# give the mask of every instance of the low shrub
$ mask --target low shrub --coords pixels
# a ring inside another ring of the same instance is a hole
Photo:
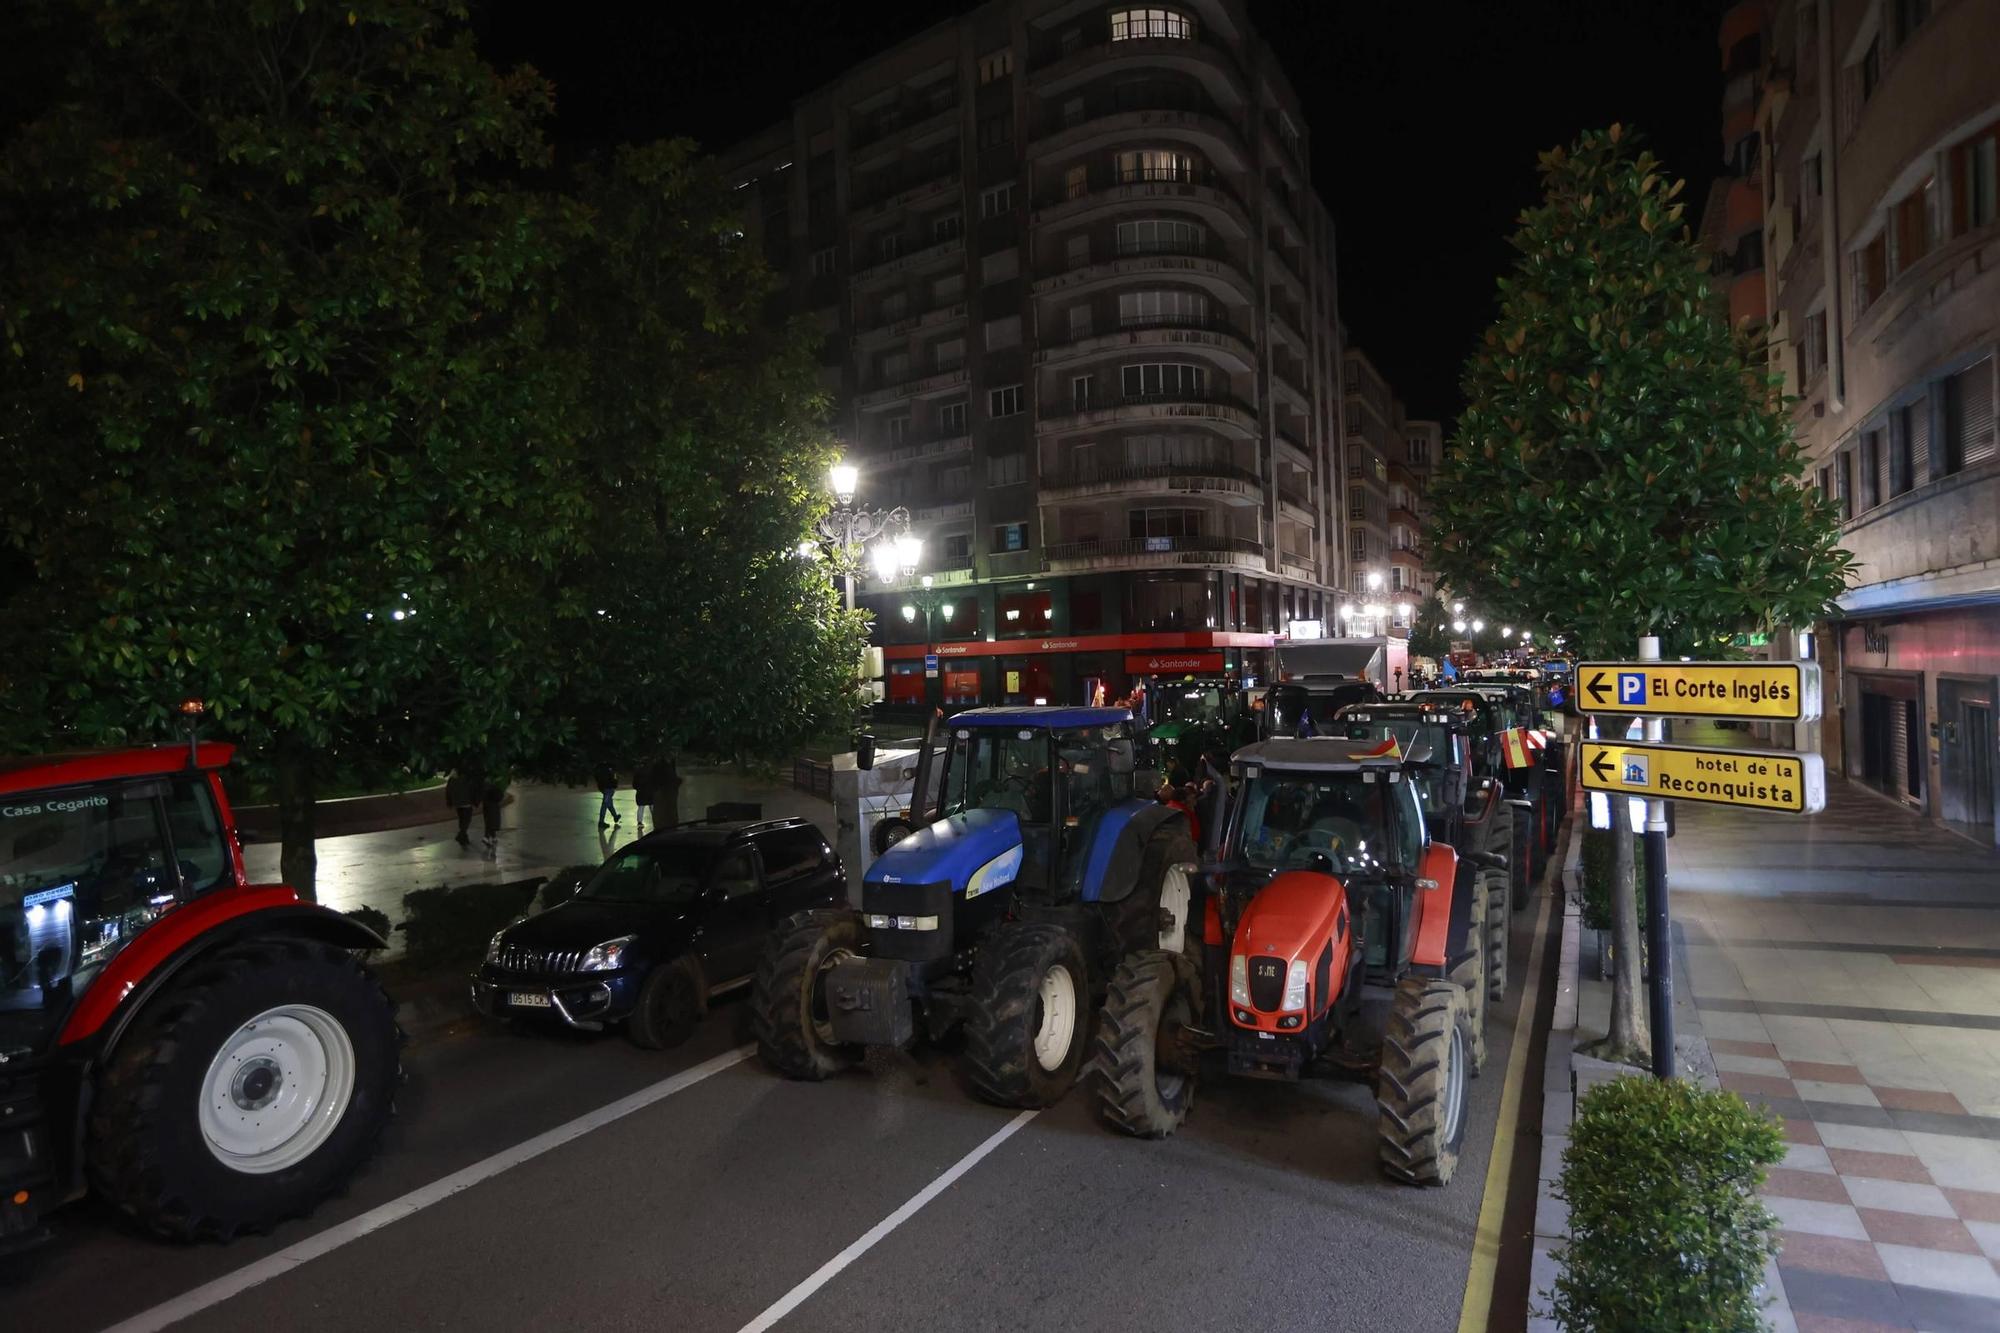
[[[1766,1169],[1785,1154],[1779,1126],[1768,1111],[1754,1110],[1733,1092],[1711,1091],[1688,1081],[1627,1077],[1594,1087],[1579,1102],[1556,1194],[1569,1204],[1569,1238],[1556,1257],[1563,1267],[1552,1294],[1554,1319],[1566,1330],[1600,1333],[1651,1333],[1667,1329],[1706,1333],[1746,1333],[1764,1328],[1759,1291],[1767,1258],[1776,1251],[1776,1220],[1758,1198]]]
[[[503,884],[477,884],[414,890],[403,897],[406,920],[396,927],[406,935],[406,962],[415,969],[480,961],[492,935],[522,914],[543,881],[540,877]]]
[[[1596,930],[1612,929],[1611,902],[1618,830],[1585,828],[1580,853],[1579,876],[1580,919],[1584,927]],[[1635,885],[1639,916],[1643,924],[1645,914],[1645,852],[1643,838],[1626,833],[1632,838]]]
[[[391,938],[392,927],[389,916],[378,908],[363,906],[341,913],[346,917],[367,928],[386,942]]]

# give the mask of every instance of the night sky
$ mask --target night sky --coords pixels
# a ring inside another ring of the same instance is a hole
[[[1353,342],[1370,353],[1416,417],[1455,415],[1459,366],[1493,312],[1493,282],[1511,258],[1505,241],[1517,212],[1535,198],[1535,154],[1583,129],[1619,120],[1639,129],[1672,171],[1689,177],[1690,214],[1698,213],[1719,160],[1720,55],[1715,32],[1721,5],[1707,0],[1374,0],[1251,0],[1252,19],[1277,50],[1303,100],[1314,143],[1313,175],[1339,226],[1340,302]],[[558,85],[557,140],[570,150],[679,134],[721,148],[780,119],[791,100],[829,82],[839,71],[943,17],[977,7],[957,0],[741,0],[725,3],[550,4],[547,0],[488,0],[476,11],[484,51],[498,64],[531,63]]]

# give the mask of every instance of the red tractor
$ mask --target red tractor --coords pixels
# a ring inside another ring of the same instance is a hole
[[[177,1239],[226,1239],[307,1212],[369,1158],[389,1116],[400,1075],[399,1036],[390,999],[351,951],[383,947],[373,932],[280,886],[250,883],[220,777],[233,747],[192,741],[184,745],[0,760],[0,1252],[45,1238],[44,1213],[92,1188],[156,1234]]]
[[[1128,956],[1110,982],[1092,1068],[1105,1120],[1124,1133],[1157,1138],[1174,1132],[1189,1109],[1205,1051],[1222,1051],[1232,1075],[1288,1080],[1321,1075],[1374,1083],[1380,1166],[1393,1179],[1420,1185],[1444,1185],[1456,1169],[1484,1014],[1487,894],[1473,863],[1427,829],[1417,777],[1430,755],[1420,739],[1404,754],[1397,743],[1321,738],[1268,740],[1239,750],[1231,760],[1236,786],[1216,860],[1204,867],[1200,955],[1146,951]]]

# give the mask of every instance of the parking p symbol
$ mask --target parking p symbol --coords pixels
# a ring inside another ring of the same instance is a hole
[[[1634,672],[1618,673],[1617,684],[1619,702],[1623,705],[1643,705],[1646,701],[1646,677],[1644,673]]]

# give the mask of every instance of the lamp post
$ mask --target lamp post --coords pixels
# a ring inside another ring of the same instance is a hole
[[[903,544],[912,544],[908,564],[913,573],[920,542],[910,532],[909,511],[899,506],[888,510],[860,508],[855,503],[860,472],[852,465],[841,463],[830,469],[829,484],[836,503],[818,523],[819,542],[835,571],[842,576],[845,608],[850,611],[855,607],[855,580],[870,558],[869,544],[879,538],[887,538],[871,555],[878,575],[884,567],[883,547],[889,547],[889,571],[883,579],[892,579],[903,562]]]

